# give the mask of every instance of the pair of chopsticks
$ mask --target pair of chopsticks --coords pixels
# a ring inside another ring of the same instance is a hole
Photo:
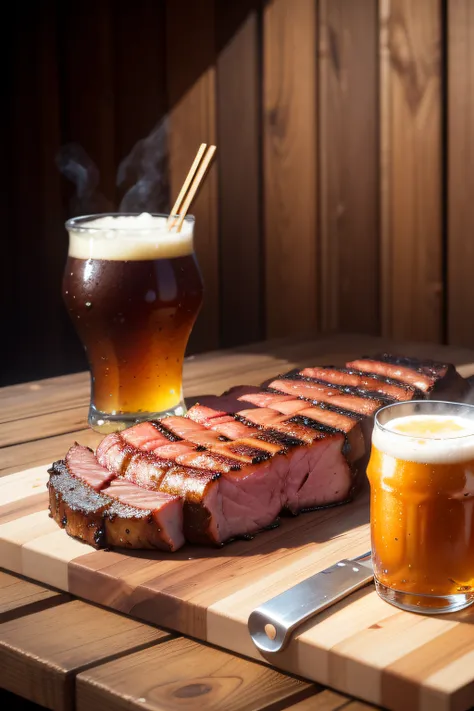
[[[206,173],[216,150],[216,146],[212,145],[208,148],[207,144],[202,143],[197,153],[168,219],[167,226],[169,230],[176,226],[176,231],[180,233],[184,219]]]

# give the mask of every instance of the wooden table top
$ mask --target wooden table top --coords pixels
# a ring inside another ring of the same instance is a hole
[[[51,709],[90,711],[113,709],[220,709],[233,710],[280,709],[326,711],[361,711],[372,707],[330,690],[278,672],[270,668],[85,602],[5,572],[0,572],[0,688]],[[0,477],[61,457],[79,431],[93,447],[102,437],[86,428],[90,378],[84,373],[7,387],[0,390]],[[318,339],[283,340],[188,358],[185,365],[185,395],[191,399],[208,394],[217,394],[237,383],[256,384],[296,365],[341,362],[350,357],[383,348],[408,352],[414,355],[451,360],[464,376],[474,374],[474,353],[467,350],[415,344],[394,344],[375,337],[335,336]]]

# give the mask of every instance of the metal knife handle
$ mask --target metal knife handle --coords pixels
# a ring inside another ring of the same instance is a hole
[[[308,578],[260,606],[249,615],[248,628],[253,641],[259,650],[266,653],[280,652],[287,644],[293,631],[312,616],[324,610],[369,583],[373,580],[373,572],[370,561],[362,562],[370,553],[353,560],[342,560],[330,567]]]

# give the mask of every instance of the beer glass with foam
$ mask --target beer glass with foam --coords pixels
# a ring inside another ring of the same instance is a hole
[[[182,389],[182,366],[188,339],[202,303],[203,285],[193,246],[194,217],[186,217],[180,232],[167,228],[167,215],[145,214],[96,215],[74,218],[65,223],[69,236],[69,252],[63,280],[63,297],[70,316],[86,351],[91,373],[91,398],[88,423],[97,431],[106,432],[122,429],[136,422],[169,414],[183,414],[185,410]]]
[[[403,609],[427,613],[443,613],[461,609],[474,602],[474,407],[461,404],[430,401],[412,402],[384,406],[376,415],[368,473],[371,490],[371,525],[372,553],[377,591],[383,599]]]

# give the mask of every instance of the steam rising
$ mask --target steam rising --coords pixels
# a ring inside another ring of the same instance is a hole
[[[124,196],[120,204],[119,212],[166,212],[168,208],[167,155],[167,131],[168,123],[166,117],[154,128],[147,138],[140,140],[134,147],[130,153],[120,164],[117,176],[117,185],[122,186],[128,184],[130,180],[134,181]]]
[[[118,208],[99,191],[99,173],[98,168],[82,147],[74,143],[67,144],[61,148],[56,158],[56,162],[61,173],[76,185],[76,194],[69,211],[74,215],[107,212],[167,212],[169,208],[168,161],[167,141],[168,121],[165,117],[156,125],[148,136],[137,143],[126,158],[121,161],[117,174],[117,185],[121,193],[125,191]]]

